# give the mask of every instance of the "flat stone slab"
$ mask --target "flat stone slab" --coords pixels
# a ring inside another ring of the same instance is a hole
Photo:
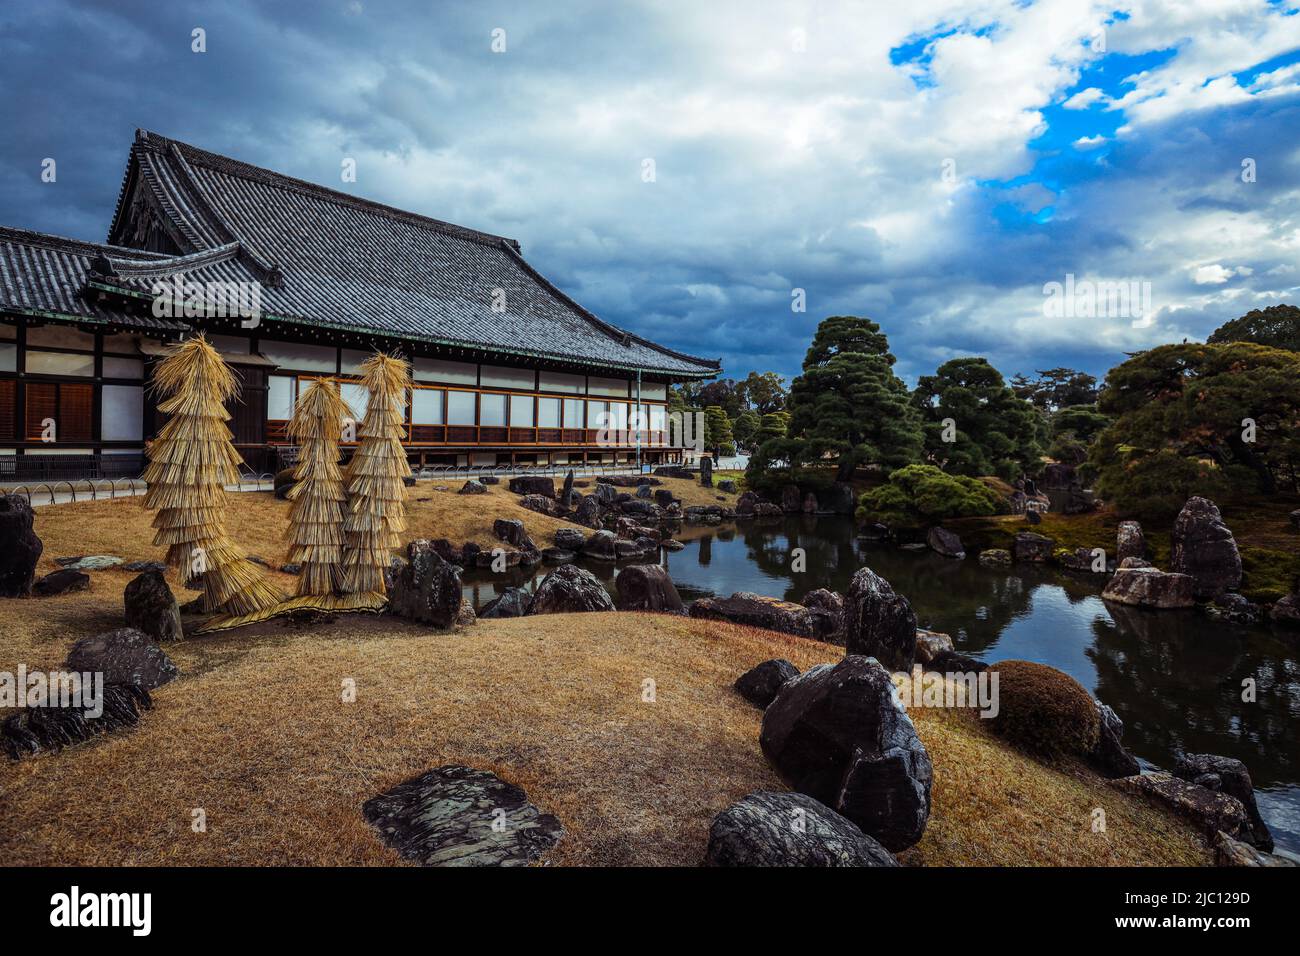
[[[55,563],[68,570],[82,571],[93,570],[103,570],[124,564],[124,559],[111,555],[92,555],[64,558],[56,558]]]
[[[364,818],[379,830],[386,845],[395,848],[403,858],[427,866],[520,866],[530,864],[557,843],[564,830],[556,816],[541,813],[521,788],[503,781],[493,773],[458,765],[447,765],[404,782],[363,804]]]

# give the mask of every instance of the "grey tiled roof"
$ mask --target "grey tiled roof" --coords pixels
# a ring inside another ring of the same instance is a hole
[[[518,242],[395,209],[256,167],[144,131],[138,131],[109,239],[129,235],[128,186],[140,180],[148,187],[145,196],[179,248],[189,253],[210,253],[206,259],[178,264],[125,255],[103,282],[138,291],[146,290],[157,275],[182,269],[196,279],[262,280],[262,311],[271,321],[286,319],[327,326],[619,369],[637,369],[677,377],[713,375],[720,362],[675,352],[600,320],[551,284],[521,257]],[[503,309],[492,308],[496,289],[503,290]]]
[[[183,323],[154,317],[148,309],[125,311],[99,301],[97,296],[84,294],[86,278],[96,261],[112,257],[127,261],[143,263],[170,261],[170,257],[147,252],[53,236],[0,226],[0,309],[30,315],[73,318],[96,323],[108,323],[124,327],[162,331],[178,331],[187,328]]]

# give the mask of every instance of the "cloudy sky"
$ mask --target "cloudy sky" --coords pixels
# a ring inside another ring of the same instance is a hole
[[[722,357],[729,376],[757,369],[796,374],[815,323],[830,314],[866,314],[883,324],[908,382],[954,355],[986,354],[1006,375],[1065,364],[1101,374],[1131,349],[1197,337],[1249,309],[1300,298],[1300,0],[1013,0],[777,3],[619,2],[226,3],[222,5],[43,2],[0,11],[1,224],[102,241],[136,126],[403,208],[519,239],[526,258],[602,317],[694,354]],[[1141,316],[1046,316],[1044,284],[1075,282],[1149,282],[1150,308]],[[57,159],[57,183],[40,182],[43,158]],[[341,183],[342,159],[356,159],[357,182]],[[195,27],[206,31],[206,53],[191,51]]]

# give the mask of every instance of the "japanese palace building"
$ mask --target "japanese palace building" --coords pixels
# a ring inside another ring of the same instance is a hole
[[[681,460],[680,435],[669,435],[666,402],[669,383],[715,376],[721,363],[673,351],[610,324],[584,309],[526,263],[513,240],[434,220],[292,178],[138,130],[105,245],[0,227],[0,480],[132,476],[141,472],[144,446],[162,424],[147,387],[153,364],[166,343],[202,330],[240,377],[243,392],[230,406],[235,444],[255,473],[273,470],[287,444],[285,428],[304,379],[335,375],[359,421],[366,393],[353,383],[360,363],[375,349],[401,353],[411,361],[414,383],[407,409],[407,443],[412,463],[478,465]],[[186,290],[199,290],[199,308],[185,309]]]

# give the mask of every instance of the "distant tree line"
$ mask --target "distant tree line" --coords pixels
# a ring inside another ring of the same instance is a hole
[[[1062,366],[1006,379],[983,357],[960,357],[947,361],[909,390],[896,374],[886,335],[871,318],[833,315],[820,322],[798,374],[786,391],[777,375],[753,373],[741,383],[725,380],[698,387],[713,438],[752,446],[750,472],[756,479],[775,469],[833,468],[837,480],[849,480],[859,468],[868,467],[886,475],[918,465],[952,477],[1013,479],[1039,474],[1048,460],[1078,468],[1078,475],[1126,512],[1148,516],[1169,516],[1192,494],[1228,496],[1296,491],[1300,458],[1300,308],[1282,304],[1251,312],[1218,328],[1205,344],[1166,345],[1135,354],[1108,372],[1103,382],[1084,372]],[[971,486],[946,484],[927,472],[909,471],[879,495],[881,509],[897,511],[906,495],[948,493],[966,512],[987,507],[987,499]]]

